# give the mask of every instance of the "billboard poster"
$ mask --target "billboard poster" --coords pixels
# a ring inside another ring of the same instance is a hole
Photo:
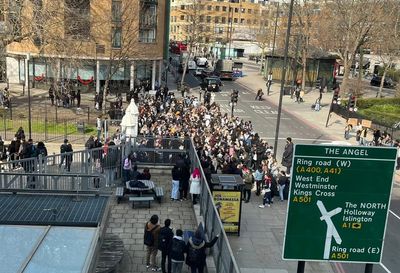
[[[220,218],[224,226],[225,232],[230,233],[235,233],[240,234],[241,202],[241,191],[220,191],[216,190],[212,192],[215,205],[219,213]]]

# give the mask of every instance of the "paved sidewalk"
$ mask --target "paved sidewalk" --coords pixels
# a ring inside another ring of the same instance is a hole
[[[144,202],[133,209],[131,202],[124,200],[118,205],[114,196],[113,197],[109,219],[109,224],[105,233],[111,233],[119,236],[124,243],[125,253],[120,267],[117,273],[143,273],[152,271],[146,269],[146,249],[143,243],[144,226],[153,214],[157,214],[160,219],[161,226],[164,226],[164,222],[167,218],[171,219],[174,232],[178,229],[187,230],[195,230],[197,226],[193,209],[192,202],[189,200],[181,202],[174,202],[170,201],[170,185],[171,178],[169,170],[159,171],[158,169],[157,173],[152,172],[152,179],[157,186],[163,186],[165,195],[160,205],[157,201],[152,201],[150,210]],[[161,253],[158,251],[157,259],[157,263],[160,267],[161,257]],[[183,273],[191,272],[185,264],[183,268]]]
[[[281,273],[296,272],[297,263],[284,261],[282,259],[283,236],[287,207],[287,201],[281,202],[276,197],[274,203],[269,207],[262,209],[258,207],[262,202],[262,196],[255,196],[253,191],[250,203],[243,203],[242,210],[241,237],[229,236],[230,242],[239,266],[242,272],[249,273]],[[332,140],[341,141],[345,142],[343,134],[346,120],[333,113],[327,127],[325,127],[327,117],[329,110],[329,104],[332,98],[332,93],[324,93],[322,100],[322,109],[318,112],[312,110],[311,106],[319,95],[319,90],[313,89],[308,92],[304,97],[304,102],[299,104],[288,96],[283,96],[283,110],[286,114],[299,117],[307,124],[322,131],[328,131]],[[247,89],[255,93],[258,88],[265,90],[265,82],[256,70],[246,70],[245,64],[245,76],[237,80],[237,83],[247,87]],[[328,273],[333,272],[334,263],[325,263],[307,262],[305,272],[310,273]],[[277,106],[279,101],[279,97],[280,83],[273,83],[269,97],[264,94],[264,99]],[[349,143],[356,144],[354,132],[350,139],[345,141]],[[400,172],[396,171],[396,177],[397,183],[400,183]],[[295,142],[296,144],[296,136],[291,136]],[[281,155],[282,151],[278,152],[278,159]]]

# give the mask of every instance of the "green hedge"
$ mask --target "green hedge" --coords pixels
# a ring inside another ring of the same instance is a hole
[[[383,125],[387,127],[392,127],[396,123],[400,121],[400,98],[385,98],[381,99],[375,98],[370,99],[361,99],[357,100],[358,115],[361,115],[367,119],[373,120],[376,123]]]
[[[368,99],[358,99],[357,102],[357,106],[359,109],[363,109],[372,107],[378,105],[397,105],[397,107],[400,107],[400,98],[372,98]]]

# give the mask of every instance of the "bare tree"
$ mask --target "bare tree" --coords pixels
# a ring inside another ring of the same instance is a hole
[[[140,33],[141,29],[154,29],[157,25],[157,10],[153,6],[151,2],[139,1],[139,5],[132,5],[124,1],[114,1],[110,12],[105,6],[103,9],[99,6],[96,12],[92,14],[92,28],[97,30],[93,34],[93,40],[95,43],[96,57],[99,48],[99,44],[103,44],[106,61],[104,62],[107,66],[104,85],[103,96],[102,98],[104,103],[102,110],[104,115],[106,112],[106,103],[107,93],[112,79],[118,73],[131,61],[134,56],[140,55],[141,48],[137,45],[140,41],[145,42],[153,42],[151,37],[140,37]],[[110,37],[104,38],[104,33],[110,33]],[[110,15],[104,17],[104,14]]]
[[[192,0],[185,3],[185,9],[181,11],[182,15],[186,18],[186,24],[182,26],[183,28],[183,32],[187,34],[188,56],[185,61],[182,74],[181,85],[183,85],[186,73],[189,60],[190,60],[205,41],[211,42],[213,35],[214,29],[211,29],[210,24],[211,22],[206,21],[211,19],[212,12],[206,10],[204,3],[204,1],[198,0]]]
[[[316,8],[314,4],[315,1],[309,0],[296,0],[295,3],[294,14],[295,12],[294,21],[295,27],[294,32],[298,36],[297,41],[296,50],[299,50],[301,53],[300,64],[302,68],[301,80],[302,84],[301,89],[305,91],[305,86],[307,78],[307,60],[310,56],[310,46],[313,40],[312,39],[314,35],[313,31],[314,25],[316,21]],[[296,58],[295,62],[299,61]],[[297,48],[298,45],[301,48]],[[293,68],[297,70],[297,67]]]
[[[344,76],[342,84],[342,90],[347,91],[347,86],[350,74],[350,69],[355,60],[360,48],[369,40],[370,35],[374,28],[378,26],[380,21],[381,13],[376,11],[381,10],[386,2],[385,0],[334,0],[336,1],[325,0],[324,4],[321,8],[319,23],[318,42],[321,47],[329,51],[336,53],[343,62],[344,70]]]
[[[371,45],[374,49],[374,51],[378,54],[380,62],[383,64],[383,71],[380,86],[377,92],[376,97],[382,97],[382,89],[384,86],[385,79],[389,70],[393,65],[395,60],[400,58],[400,3],[396,1],[389,0],[383,8],[382,13],[381,21],[380,23],[381,27],[376,30],[373,34]]]
[[[275,14],[273,14],[274,9],[269,11],[260,9],[258,14],[254,16],[259,24],[255,25],[250,23],[247,27],[247,30],[249,34],[250,38],[253,42],[255,44],[261,49],[261,58],[260,63],[261,61],[260,73],[262,70],[264,65],[265,55],[266,50],[270,48],[270,47],[273,42],[274,28],[274,24]]]

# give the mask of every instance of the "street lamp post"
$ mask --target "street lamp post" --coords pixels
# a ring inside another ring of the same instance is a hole
[[[27,76],[26,74],[27,79],[27,83],[28,99],[28,125],[29,139],[33,138],[32,137],[32,129],[31,104],[31,99],[30,84],[29,73],[30,75],[29,68],[30,53],[28,53],[26,59],[27,57]]]
[[[276,127],[274,143],[275,158],[276,157],[278,149],[278,139],[279,135],[280,123],[282,108],[282,104],[284,89],[286,74],[287,67],[288,63],[288,56],[289,42],[293,12],[294,0],[291,0],[290,3],[289,9],[288,24],[285,41],[284,58],[283,66],[282,68],[281,83],[279,100],[278,111]]]

